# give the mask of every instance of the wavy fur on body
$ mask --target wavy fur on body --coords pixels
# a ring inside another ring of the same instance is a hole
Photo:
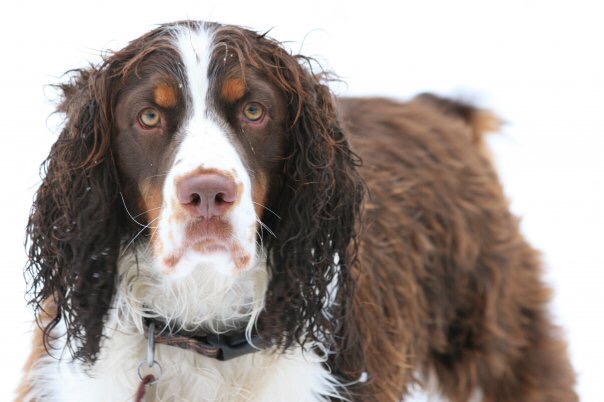
[[[160,345],[157,354],[166,370],[157,387],[156,400],[327,400],[388,401],[405,400],[413,389],[434,385],[433,391],[450,402],[575,401],[574,376],[566,355],[565,344],[546,312],[549,292],[541,281],[539,255],[523,240],[484,147],[482,134],[496,126],[496,118],[474,106],[425,94],[405,104],[384,99],[333,99],[321,73],[313,73],[307,57],[290,55],[275,40],[242,28],[186,21],[162,26],[107,57],[101,65],[74,71],[72,80],[61,86],[65,98],[58,108],[68,119],[43,168],[43,182],[36,196],[28,226],[30,295],[41,325],[17,400],[129,400],[137,387],[136,367],[144,357],[143,317],[154,316],[185,330],[257,330],[270,349],[222,363],[191,352]],[[226,171],[239,184],[241,198],[229,212],[209,226],[185,214],[173,195],[183,177]],[[170,265],[160,258],[171,243],[192,248],[199,231],[234,245],[223,259],[196,253],[184,278],[168,276],[182,265]],[[183,170],[196,154],[184,148],[198,137],[192,127],[203,127],[233,159],[207,167],[202,156],[196,169]],[[162,115],[162,125],[153,132],[130,123],[137,104],[151,105]],[[259,124],[242,119],[240,109],[251,99],[266,105],[267,115]],[[256,236],[242,237],[234,217],[242,214],[253,204]],[[255,243],[255,256],[239,259],[247,240]],[[53,359],[65,348],[76,361]]]

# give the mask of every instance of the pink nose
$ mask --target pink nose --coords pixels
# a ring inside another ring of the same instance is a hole
[[[218,174],[202,174],[195,176],[188,177],[179,181],[176,186],[177,196],[178,200],[193,218],[208,218],[223,216],[233,205],[237,199],[237,186],[232,178]]]

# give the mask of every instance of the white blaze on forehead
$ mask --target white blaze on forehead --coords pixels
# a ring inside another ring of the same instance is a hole
[[[206,111],[206,101],[209,87],[208,72],[212,46],[212,35],[203,26],[196,30],[186,27],[182,27],[176,34],[176,44],[183,62],[185,69],[189,94],[192,99],[192,103],[195,107],[196,111]]]
[[[197,168],[218,169],[236,175],[238,180],[242,180],[247,174],[240,157],[228,136],[230,129],[226,123],[221,121],[217,114],[211,111],[208,104],[210,82],[208,78],[208,71],[213,46],[213,35],[202,26],[197,30],[182,28],[176,35],[176,44],[182,59],[187,82],[188,94],[190,98],[187,109],[187,116],[182,129],[183,141],[175,158],[176,164],[185,163],[189,171]],[[178,166],[179,171],[187,170]]]
[[[180,207],[176,195],[176,185],[181,177],[206,171],[219,171],[233,178],[240,192],[240,199],[226,217],[233,229],[231,243],[238,254],[249,256],[250,265],[255,262],[255,235],[256,215],[253,206],[251,188],[251,180],[239,154],[232,142],[233,129],[212,110],[209,101],[211,83],[208,77],[209,65],[214,44],[212,32],[202,26],[198,28],[183,27],[174,32],[174,40],[183,64],[183,71],[186,78],[187,100],[187,110],[185,119],[177,135],[181,141],[163,189],[165,204],[162,210],[158,233],[163,257],[184,252],[182,248],[185,243],[184,232],[186,223],[170,223],[171,218]],[[212,266],[228,273],[234,269],[224,255],[205,255],[188,248],[175,268],[175,275],[186,274],[199,265]]]

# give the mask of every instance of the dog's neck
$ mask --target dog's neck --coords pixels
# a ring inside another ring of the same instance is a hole
[[[120,259],[118,265],[119,276],[115,298],[113,319],[116,326],[122,330],[129,328],[144,334],[144,319],[152,318],[167,323],[179,331],[193,332],[201,329],[216,334],[245,329],[250,334],[257,318],[264,306],[264,299],[268,283],[268,275],[265,263],[259,264],[252,269],[237,276],[227,276],[210,267],[199,266],[186,278],[171,278],[163,276],[154,270],[150,256],[143,251],[135,250],[126,250]]]
[[[152,344],[161,344],[179,348],[193,352],[222,361],[227,361],[248,354],[257,352],[269,346],[255,331],[248,333],[244,330],[227,332],[219,334],[205,331],[200,329],[196,331],[177,330],[169,323],[155,319],[148,318],[144,320],[146,332],[145,336],[149,339],[149,336],[153,336],[153,340]]]

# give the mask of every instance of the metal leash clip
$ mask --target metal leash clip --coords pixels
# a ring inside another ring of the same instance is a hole
[[[151,385],[155,384],[159,379],[163,372],[161,365],[155,358],[155,323],[151,322],[147,328],[147,358],[138,365],[138,378],[146,384]],[[146,368],[150,373],[143,375],[143,369]],[[152,370],[155,366],[157,370]],[[157,371],[157,375],[153,373]],[[152,376],[151,380],[149,376]]]

